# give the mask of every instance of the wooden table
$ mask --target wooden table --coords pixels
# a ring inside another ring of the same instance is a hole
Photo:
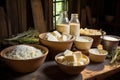
[[[49,60],[49,58],[47,58],[43,65],[38,69],[35,71],[31,73],[23,74],[15,72],[8,67],[5,63],[0,61],[0,80],[104,80],[106,78],[111,76],[116,73],[120,71],[120,62],[118,63],[116,63],[112,65],[109,64],[110,60],[106,59],[103,63],[96,63],[90,62],[90,64],[78,75],[70,75],[66,74],[60,70],[55,61],[53,60]],[[119,80],[118,78],[116,79],[109,79],[112,80]],[[102,46],[100,45],[97,47],[102,48]],[[108,78],[107,80],[109,80]]]
[[[106,60],[102,63],[91,63],[78,75],[69,75],[62,72],[57,65],[55,61],[47,61],[40,67],[39,68],[39,69],[34,72],[25,74],[22,74],[15,72],[12,70],[6,65],[2,62],[0,62],[0,80],[101,80],[105,79],[105,78],[110,76],[118,72],[119,70],[120,72],[120,67],[119,63],[112,65],[109,64],[109,60]]]

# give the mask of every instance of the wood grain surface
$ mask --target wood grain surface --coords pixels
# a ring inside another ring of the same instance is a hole
[[[4,62],[0,62],[0,80],[8,80],[9,77],[9,80],[104,80],[108,77],[109,77],[114,74],[120,71],[120,67],[119,63],[118,63],[111,65],[109,64],[109,60],[106,60],[102,63],[93,63],[91,62],[80,74],[76,75],[70,75],[66,74],[60,70],[55,61],[47,61],[40,67],[39,68],[39,69],[31,73],[23,74],[17,73],[12,70],[5,64],[2,63]]]

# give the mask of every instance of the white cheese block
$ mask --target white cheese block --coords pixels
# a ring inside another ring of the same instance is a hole
[[[77,66],[84,65],[84,63],[82,62],[77,62]]]
[[[68,39],[66,35],[62,35],[62,39],[63,41],[67,41]]]
[[[59,56],[58,58],[57,56],[57,61],[61,63],[64,61],[64,56]]]
[[[68,34],[61,34],[64,35],[68,38],[66,39],[69,40],[72,38],[72,35]]]
[[[74,52],[72,53],[74,54],[76,59],[77,59],[77,62],[79,62],[82,57],[82,53],[79,51]]]
[[[47,40],[50,41],[58,41],[58,40],[53,34],[49,33],[45,34],[47,35]]]
[[[74,62],[75,59],[73,54],[69,55],[67,55],[65,56],[65,60],[69,62]]]
[[[66,55],[64,58],[64,59],[67,63],[67,65],[73,66],[77,66],[77,61],[74,54],[70,54],[72,55]]]
[[[53,35],[59,38],[60,36],[61,38],[61,34],[57,31],[53,31]]]
[[[81,58],[80,61],[81,62],[84,64],[88,61],[87,60],[86,58]]]
[[[64,56],[68,55],[72,55],[73,52],[67,49],[67,50],[64,51]]]

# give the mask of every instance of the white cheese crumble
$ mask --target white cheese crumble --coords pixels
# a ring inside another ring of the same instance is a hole
[[[30,59],[35,58],[42,56],[43,52],[41,50],[31,46],[27,45],[17,45],[17,46],[5,55],[5,57],[12,59],[22,60],[26,59]]]

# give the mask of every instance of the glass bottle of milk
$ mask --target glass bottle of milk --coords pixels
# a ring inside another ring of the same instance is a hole
[[[78,18],[78,14],[71,14],[70,27],[70,34],[73,35],[77,37],[80,35],[80,23]]]
[[[61,33],[65,33],[69,34],[70,32],[70,28],[69,21],[67,13],[67,11],[63,11],[59,17],[57,21],[56,28],[56,30],[60,32]]]

